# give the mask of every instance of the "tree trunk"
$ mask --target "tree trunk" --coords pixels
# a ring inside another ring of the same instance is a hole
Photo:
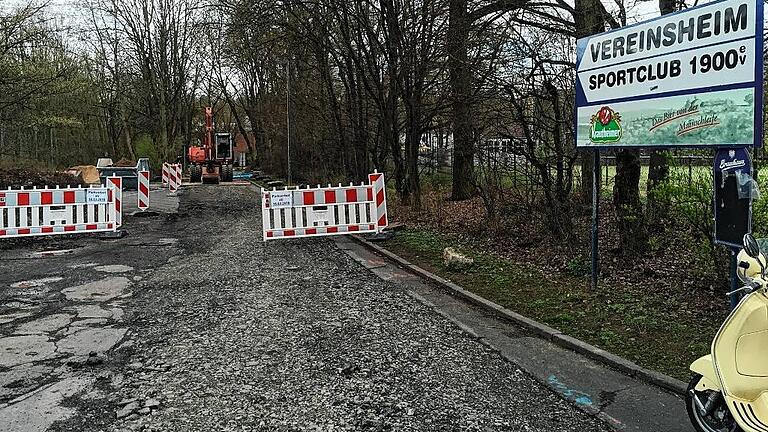
[[[406,140],[406,170],[408,197],[408,201],[414,210],[420,210],[421,202],[421,191],[420,187],[418,162],[420,141],[422,132],[420,124],[421,116],[421,106],[422,102],[420,94],[409,95],[406,111],[407,115]]]
[[[467,0],[450,0],[446,50],[447,49],[453,123],[453,148],[452,200],[462,200],[470,198],[474,192],[474,143],[472,130],[471,107],[471,85],[472,77],[468,59],[468,50],[467,41],[469,37],[470,27],[469,17],[467,11]]]
[[[600,17],[599,6],[594,2],[600,0],[575,0],[575,12],[574,16],[576,29],[577,38],[583,38],[604,31],[604,22]],[[581,150],[579,155],[581,164],[581,201],[592,206],[592,196],[593,192],[592,185],[592,175],[594,167],[593,160],[593,150]],[[601,183],[600,178],[600,172],[598,172],[598,197]]]
[[[668,204],[663,197],[659,195],[658,187],[667,180],[669,173],[669,152],[660,150],[652,150],[650,154],[649,169],[647,185],[647,215],[649,231],[656,232],[661,230],[663,226],[662,219],[667,212]],[[673,13],[676,9],[676,0],[659,0],[659,7],[662,15]]]
[[[380,4],[387,28],[386,43],[387,73],[388,79],[388,89],[383,118],[383,132],[385,143],[389,144],[392,154],[394,169],[395,188],[398,193],[402,193],[405,188],[405,172],[399,134],[399,128],[398,101],[400,90],[398,82],[399,68],[398,45],[399,41],[397,32],[398,20],[392,0],[382,0]]]
[[[621,249],[623,254],[628,256],[641,254],[645,252],[647,245],[647,234],[639,192],[639,183],[641,174],[640,155],[639,150],[633,149],[625,149],[618,152],[616,156],[616,173],[613,199],[617,215]]]

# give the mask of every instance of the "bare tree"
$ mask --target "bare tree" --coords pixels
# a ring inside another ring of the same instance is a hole
[[[105,10],[111,11],[124,38],[129,61],[144,85],[137,90],[145,102],[145,111],[139,111],[151,124],[156,147],[166,159],[181,152],[178,140],[186,119],[185,113],[188,108],[189,94],[195,90],[190,84],[194,82],[197,37],[196,27],[200,20],[198,3],[191,0],[137,0],[113,1]]]

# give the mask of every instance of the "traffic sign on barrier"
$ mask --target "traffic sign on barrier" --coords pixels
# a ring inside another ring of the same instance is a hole
[[[369,184],[342,186],[333,186],[299,189],[299,187],[268,190],[262,189],[262,203],[263,237],[264,241],[280,238],[312,237],[334,235],[370,233],[378,233],[387,227],[386,198],[384,178],[383,174],[377,172],[369,175]]]
[[[0,239],[17,237],[102,232],[116,232],[122,224],[122,179],[118,177],[108,177],[106,186],[86,188],[55,188],[9,189],[0,193]]]

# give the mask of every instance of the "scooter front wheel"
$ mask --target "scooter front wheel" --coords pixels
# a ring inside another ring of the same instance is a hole
[[[736,424],[722,397],[717,397],[716,400],[706,413],[700,409],[699,404],[706,405],[711,396],[715,396],[713,391],[696,391],[696,387],[702,377],[699,375],[694,375],[688,386],[685,399],[687,412],[690,420],[697,432],[744,432]],[[697,404],[696,397],[699,401]]]

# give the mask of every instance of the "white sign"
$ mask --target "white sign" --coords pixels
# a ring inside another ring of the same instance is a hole
[[[289,208],[293,206],[293,191],[274,191],[270,193],[270,200],[271,208]]]
[[[650,94],[659,94],[742,83],[749,83],[755,81],[756,35],[762,36],[762,26],[756,27],[757,5],[754,0],[727,0],[709,4],[680,13],[584,39],[579,41],[579,49],[584,50],[577,66],[577,71],[587,103],[591,104],[614,99],[621,99]]]
[[[721,0],[579,40],[577,54],[577,146],[647,147],[760,145],[762,136],[763,0]]]
[[[108,195],[106,189],[98,188],[93,188],[91,189],[87,189],[86,200],[88,204],[106,204],[108,201]]]

